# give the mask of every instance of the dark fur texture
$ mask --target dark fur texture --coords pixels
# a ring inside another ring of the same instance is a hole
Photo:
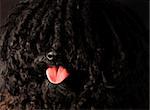
[[[146,41],[145,31],[138,21],[133,18],[126,8],[121,8],[116,2],[116,6],[111,2],[103,0],[77,0],[27,0],[19,3],[10,15],[6,24],[1,29],[0,39],[1,65],[0,77],[1,79],[0,90],[1,100],[0,105],[1,109],[14,109],[18,110],[23,109],[83,109],[122,108],[148,108],[148,47]],[[47,79],[45,73],[47,65],[62,65],[68,69],[70,76],[59,85],[52,85]],[[53,60],[50,61],[46,58],[47,52],[55,51],[57,55],[53,56]]]

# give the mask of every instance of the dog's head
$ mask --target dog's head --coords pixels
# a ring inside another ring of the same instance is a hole
[[[17,106],[26,107],[32,107],[37,106],[34,108],[61,108],[65,107],[69,108],[77,103],[80,103],[77,105],[82,105],[82,103],[86,101],[86,97],[88,97],[87,92],[91,91],[95,88],[91,86],[96,83],[95,78],[99,79],[97,73],[100,72],[99,68],[100,56],[102,49],[99,45],[100,42],[95,39],[97,37],[93,37],[92,32],[90,21],[86,20],[88,15],[83,15],[81,13],[88,14],[85,9],[88,9],[88,6],[83,8],[84,3],[76,3],[72,1],[68,1],[63,0],[58,2],[46,0],[46,1],[39,0],[35,2],[31,1],[21,2],[17,9],[15,10],[16,16],[12,14],[8,23],[3,27],[11,27],[7,30],[5,30],[7,35],[2,34],[2,47],[1,58],[5,64],[5,68],[2,72],[2,75],[5,80],[5,89],[18,100],[21,102]]]
[[[122,81],[123,77],[125,78],[127,74],[128,68],[127,64],[134,64],[127,61],[129,60],[131,51],[125,42],[129,42],[130,47],[132,42],[118,36],[115,31],[107,14],[108,6],[110,9],[111,5],[106,4],[106,2],[86,1],[75,2],[74,0],[44,0],[33,1],[31,0],[27,0],[19,4],[14,12],[9,17],[9,21],[4,26],[1,36],[1,60],[4,67],[0,75],[2,76],[3,82],[0,86],[14,97],[14,103],[10,103],[10,107],[31,108],[53,108],[51,109],[72,108],[76,109],[79,107],[89,108],[96,107],[96,108],[109,106],[116,101],[111,98],[115,96],[108,92],[115,87],[107,83],[116,84]],[[127,36],[117,32],[121,35],[126,37]],[[113,23],[117,23],[114,20]]]

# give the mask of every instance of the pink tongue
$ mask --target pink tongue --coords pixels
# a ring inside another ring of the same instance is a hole
[[[66,69],[61,66],[58,67],[58,69],[57,71],[57,67],[53,66],[55,67],[50,67],[46,70],[46,74],[49,81],[54,84],[59,84],[60,83],[69,76],[69,74]]]

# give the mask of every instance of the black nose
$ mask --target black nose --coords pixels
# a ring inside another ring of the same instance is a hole
[[[55,65],[56,66],[64,64],[62,63],[62,59],[60,54],[57,53],[59,52],[57,52],[53,49],[54,50],[50,50],[46,55],[47,60],[48,58],[48,64],[51,65]]]
[[[57,54],[55,50],[52,50],[48,52],[46,56],[49,61],[55,60],[57,56]]]

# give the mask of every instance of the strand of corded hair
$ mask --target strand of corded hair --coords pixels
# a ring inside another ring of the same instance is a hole
[[[71,49],[70,48],[71,51],[69,53],[69,57],[75,49],[75,46],[71,44],[73,44],[74,44],[73,38],[74,34],[73,28],[72,25],[72,21],[70,20],[73,20],[73,15],[72,17],[73,13],[73,8],[72,10],[73,6],[73,5],[75,1],[73,0],[68,0],[66,7],[66,14],[65,18],[66,16],[65,21],[65,30],[67,34],[66,38],[67,37],[70,37],[67,39],[70,39],[70,42],[67,43],[70,43],[70,45],[69,45]]]

